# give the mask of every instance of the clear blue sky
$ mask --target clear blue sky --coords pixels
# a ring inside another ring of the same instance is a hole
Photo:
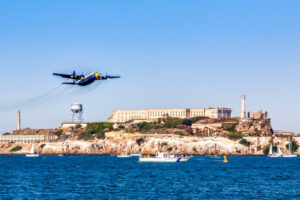
[[[240,96],[244,93],[247,97],[247,111],[268,110],[275,129],[287,129],[300,132],[299,80],[300,68],[300,1],[253,0],[245,1],[211,1],[143,0],[127,1],[121,0],[93,1],[59,0],[37,1],[24,1],[2,0],[0,4],[0,48],[1,90],[0,107],[8,107],[32,99],[56,87],[62,80],[51,75],[54,72],[70,72],[74,69],[86,73],[95,71],[120,75],[123,79],[107,81],[86,93],[83,88],[59,88],[56,97],[44,102],[37,100],[22,108],[22,126],[34,128],[56,128],[61,122],[70,120],[70,103],[79,102],[84,104],[84,117],[86,121],[98,121],[107,120],[113,109],[134,109],[180,107],[231,107],[235,116],[240,113]],[[0,110],[0,132],[11,131],[17,128],[17,107],[6,110]]]

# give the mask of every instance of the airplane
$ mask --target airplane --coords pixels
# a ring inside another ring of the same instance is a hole
[[[101,74],[96,72],[94,72],[88,75],[77,75],[75,71],[73,71],[73,73],[69,75],[69,74],[52,73],[54,74],[52,75],[63,77],[61,78],[65,78],[72,79],[74,81],[72,82],[64,82],[61,84],[68,84],[73,85],[86,86],[92,83],[97,80],[107,80],[115,78],[120,78],[120,76],[113,76],[109,75],[101,76]]]

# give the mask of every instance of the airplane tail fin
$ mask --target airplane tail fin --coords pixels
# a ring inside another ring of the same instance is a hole
[[[72,74],[75,79],[76,75],[76,71],[73,71],[73,74]],[[74,78],[73,80],[74,85],[75,84],[75,80]]]

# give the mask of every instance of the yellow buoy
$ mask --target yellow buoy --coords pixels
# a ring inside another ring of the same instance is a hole
[[[227,163],[228,162],[227,157],[228,156],[224,155],[224,163]]]

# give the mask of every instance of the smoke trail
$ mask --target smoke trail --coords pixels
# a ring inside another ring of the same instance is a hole
[[[19,108],[22,108],[39,105],[50,101],[56,99],[58,99],[69,96],[75,96],[73,95],[79,96],[84,95],[92,91],[102,84],[102,81],[98,81],[100,82],[95,83],[92,85],[87,86],[78,88],[80,86],[67,85],[63,85],[61,84],[56,87],[49,90],[37,96],[26,100],[1,107],[0,108],[0,112],[8,111],[11,110],[15,110]]]
[[[99,81],[97,82],[92,85],[86,86],[82,88],[80,88],[81,90],[80,95],[84,95],[94,90],[98,87],[103,83],[103,81]]]
[[[18,108],[23,107],[29,106],[35,104],[39,101],[47,101],[48,98],[52,98],[50,97],[57,94],[54,94],[58,92],[58,90],[62,87],[61,83],[60,85],[45,92],[40,95],[37,96],[20,102],[15,103],[1,107],[0,106],[0,111],[6,111]]]

